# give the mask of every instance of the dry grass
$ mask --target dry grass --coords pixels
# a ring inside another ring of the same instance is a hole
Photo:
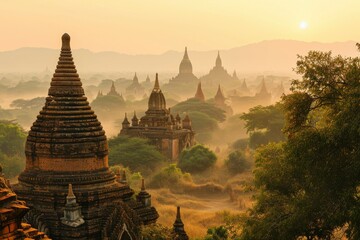
[[[160,217],[158,223],[171,227],[175,220],[176,212],[176,206],[181,206],[182,219],[185,225],[185,229],[190,238],[204,237],[208,228],[224,224],[222,211],[229,211],[232,213],[243,213],[252,203],[250,194],[245,194],[241,197],[237,197],[236,201],[230,201],[230,197],[225,193],[221,196],[202,196],[201,198],[183,194],[175,194],[166,189],[153,190],[153,189],[149,191],[152,195],[153,204],[159,213]]]

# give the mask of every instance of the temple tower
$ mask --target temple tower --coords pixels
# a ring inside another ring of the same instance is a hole
[[[70,36],[65,33],[62,37],[62,45],[59,60],[49,88],[48,96],[44,106],[30,130],[25,146],[26,164],[25,170],[18,177],[19,183],[14,188],[20,200],[25,200],[31,210],[25,215],[24,220],[39,228],[53,239],[76,239],[81,240],[94,239],[102,239],[116,235],[120,235],[120,231],[125,226],[132,239],[137,239],[140,225],[156,221],[158,215],[155,209],[143,206],[130,199],[134,192],[129,186],[122,185],[115,180],[115,176],[108,168],[108,146],[104,130],[90,106],[84,93],[80,79],[73,61],[70,45]],[[62,221],[65,208],[65,220],[74,220],[75,213],[80,213],[74,208],[73,190],[76,194],[76,204],[80,207],[84,222],[79,225],[72,225]],[[145,211],[147,215],[146,219],[141,217]],[[72,184],[72,191],[69,191],[69,184]],[[111,91],[116,91],[113,84]],[[66,213],[74,214],[69,217]]]
[[[199,100],[201,101],[205,101],[205,97],[203,91],[202,92],[201,82],[199,82],[198,85],[196,93],[194,97],[194,98]]]
[[[219,84],[217,92],[214,98],[215,102],[216,105],[220,106],[225,105],[225,101],[226,99],[223,94],[221,88],[221,87]]]
[[[218,53],[215,64],[215,67],[220,68],[222,68],[222,62],[219,51],[218,52]]]
[[[180,212],[180,208],[178,205],[177,210],[177,212],[175,221],[173,225],[173,229],[174,239],[179,240],[188,240],[189,238],[184,228],[184,225],[182,221]]]
[[[192,74],[193,72],[192,64],[189,58],[187,50],[187,47],[185,47],[185,50],[184,55],[179,67],[179,74]]]

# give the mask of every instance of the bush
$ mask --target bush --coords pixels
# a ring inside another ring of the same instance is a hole
[[[191,175],[188,173],[183,173],[180,168],[177,167],[176,164],[170,164],[169,166],[162,168],[160,172],[159,172],[153,177],[151,183],[150,181],[150,186],[153,187],[157,188],[172,187],[182,185],[186,182],[191,183],[192,181]]]
[[[137,138],[133,138],[126,136],[119,136],[109,140],[109,165],[122,165],[129,168],[131,171],[144,173],[144,175],[148,175],[163,163],[165,162],[165,158],[154,146],[149,144],[147,139]]]
[[[122,171],[126,170],[125,171],[127,182],[130,185],[135,188],[140,188],[141,186],[141,181],[143,177],[140,172],[131,172],[131,170],[120,165],[114,165],[116,166],[111,166],[110,169],[114,174],[116,174],[120,173],[120,177],[122,175]]]
[[[241,151],[234,151],[228,155],[228,159],[225,161],[225,165],[229,171],[230,172],[233,174],[237,174],[242,172],[248,168],[249,166],[249,164],[246,159],[244,155]]]
[[[196,145],[192,147],[193,148],[183,150],[180,155],[178,165],[178,167],[184,171],[193,173],[194,172],[201,172],[213,166],[214,166],[215,163],[217,159],[216,155],[210,150],[207,148],[201,145]]]

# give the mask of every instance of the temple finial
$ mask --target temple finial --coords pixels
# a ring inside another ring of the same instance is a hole
[[[144,178],[142,178],[142,180],[141,191],[145,191],[146,190],[145,187]]]
[[[73,184],[69,184],[68,187],[68,193],[67,198],[75,198],[75,196],[73,192],[72,185]]]
[[[176,219],[181,219],[180,208],[180,206],[177,206],[177,210]]]
[[[62,36],[62,45],[61,50],[71,50],[70,45],[70,35],[66,33],[65,32]]]
[[[158,77],[158,73],[156,73],[156,77],[155,82],[154,89],[160,89],[160,87]]]
[[[187,47],[185,47],[184,58],[184,59],[188,59],[188,56]]]
[[[121,178],[121,181],[120,182],[124,184],[126,184],[127,183],[126,172],[127,171],[123,170]]]

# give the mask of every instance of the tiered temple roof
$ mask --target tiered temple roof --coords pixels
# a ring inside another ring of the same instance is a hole
[[[159,84],[158,74],[156,74],[155,84],[148,101],[148,109],[145,113],[145,116],[141,117],[139,122],[133,121],[131,126],[127,123],[128,121],[127,116],[125,116],[120,134],[136,137],[141,137],[150,139],[153,144],[167,157],[172,160],[176,160],[181,150],[194,144],[194,133],[191,128],[191,122],[189,118],[190,127],[185,127],[187,123],[184,125],[179,116],[174,117],[171,112],[166,106],[166,101]]]
[[[184,228],[184,225],[182,221],[180,212],[180,208],[178,205],[177,210],[177,212],[175,221],[173,225],[173,229],[174,239],[179,240],[188,240],[189,238]]]
[[[26,167],[19,177],[19,184],[14,188],[20,199],[26,201],[31,209],[23,219],[35,226],[41,226],[40,230],[46,233],[53,239],[119,239],[124,234],[138,240],[140,224],[148,224],[156,221],[158,214],[154,208],[132,199],[134,192],[127,184],[120,184],[108,167],[108,147],[105,132],[85,97],[81,82],[73,61],[70,45],[70,37],[67,33],[62,38],[62,46],[58,64],[52,79],[45,105],[30,130],[25,149],[26,159]],[[70,226],[61,222],[66,204],[66,199],[69,184],[72,184],[73,192],[76,196],[76,202],[81,208],[84,223],[76,227]],[[111,90],[116,90],[113,85]]]
[[[0,167],[0,223],[1,227],[0,234],[0,239],[17,240],[38,240],[42,239],[45,240],[50,239],[42,232],[40,232],[29,224],[23,223],[22,220],[23,216],[29,211],[29,209],[24,201],[18,200],[16,195],[11,188],[9,181],[5,178],[1,171],[1,165]]]

